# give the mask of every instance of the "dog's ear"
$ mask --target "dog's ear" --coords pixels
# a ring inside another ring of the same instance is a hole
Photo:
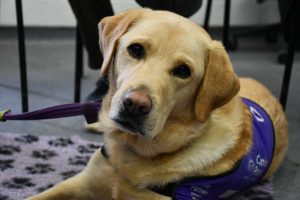
[[[101,69],[100,74],[101,78],[102,77],[108,74],[109,68],[112,63],[113,58],[117,47],[118,45],[118,39],[123,35],[124,35],[129,28],[133,23],[137,21],[137,20],[141,14],[141,10],[135,9],[137,10],[133,10],[121,13],[117,15],[103,18],[98,25],[99,31],[100,49],[104,58]]]
[[[216,41],[212,41],[212,44],[207,53],[207,57],[204,76],[197,95],[195,103],[195,111],[196,117],[199,121],[204,122],[207,120],[211,112],[215,109],[227,103],[232,97],[236,95],[239,90],[240,86],[238,77],[233,70],[230,60],[222,44]]]

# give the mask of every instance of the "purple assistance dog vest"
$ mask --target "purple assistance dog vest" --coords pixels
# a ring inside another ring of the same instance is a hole
[[[238,166],[233,171],[219,176],[209,177],[199,177],[184,179],[176,184],[172,197],[177,200],[212,200],[225,199],[258,183],[265,174],[272,160],[274,148],[274,141],[275,143],[273,125],[267,113],[257,104],[250,100],[242,98],[243,102],[247,105],[252,114],[253,124],[253,145],[249,153],[243,157]]]
[[[152,191],[163,195],[171,197],[175,200],[219,200],[228,198],[260,182],[260,181],[267,171],[272,160],[275,145],[274,130],[272,122],[270,118],[263,108],[254,102],[248,99],[242,98],[242,100],[252,113],[253,128],[252,132],[253,142],[251,149],[248,154],[243,157],[234,169],[227,173],[221,175],[210,177],[194,177],[186,178],[180,181],[166,184],[164,187],[148,187]],[[101,147],[101,154],[105,157],[109,159],[105,146]]]

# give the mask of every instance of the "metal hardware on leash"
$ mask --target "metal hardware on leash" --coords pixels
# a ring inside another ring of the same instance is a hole
[[[11,110],[7,109],[8,110],[0,111],[0,120],[1,122],[5,122],[7,120],[4,119],[4,115],[9,112],[11,112]]]

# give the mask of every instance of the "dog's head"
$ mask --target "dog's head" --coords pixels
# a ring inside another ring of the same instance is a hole
[[[196,122],[201,125],[206,122],[213,110],[227,103],[239,91],[239,81],[232,68],[229,58],[222,45],[218,41],[213,41],[205,31],[197,25],[189,20],[172,13],[163,11],[154,11],[147,9],[137,9],[114,16],[105,18],[99,23],[100,37],[100,46],[104,56],[104,60],[101,70],[101,76],[110,75],[110,87],[109,92],[104,101],[102,117],[110,120],[112,124],[124,133],[149,140],[154,140],[171,126],[175,124],[186,124]]]

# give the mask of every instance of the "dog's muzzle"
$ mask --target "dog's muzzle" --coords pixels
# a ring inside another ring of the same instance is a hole
[[[122,99],[120,109],[118,115],[118,117],[113,119],[120,127],[120,128],[130,132],[133,133],[137,133],[145,136],[144,130],[145,122],[146,119],[152,108],[152,103],[151,99],[147,93],[143,90],[131,90],[127,92],[126,92]]]

